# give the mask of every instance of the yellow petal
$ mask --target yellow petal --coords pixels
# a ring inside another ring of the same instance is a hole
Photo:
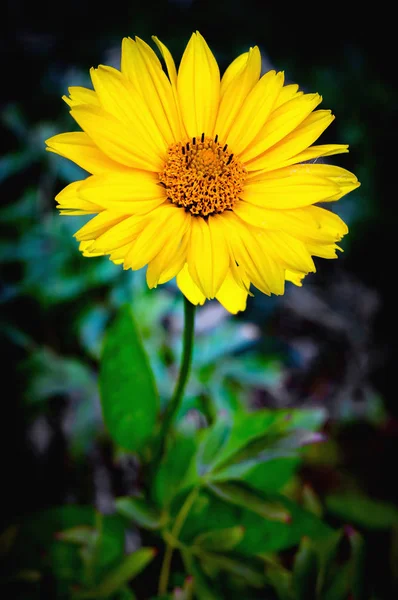
[[[250,166],[250,162],[259,156],[294,130],[316,107],[323,99],[317,94],[307,94],[300,96],[296,96],[276,109],[272,111],[269,118],[253,141],[242,153],[240,157],[248,170],[256,170]]]
[[[270,71],[261,78],[246,98],[234,120],[226,140],[233,152],[240,155],[256,137],[262,129],[267,121],[276,100],[282,88],[284,80],[284,74],[281,72]],[[242,160],[246,160],[243,153]],[[227,91],[226,96],[228,95],[229,91]]]
[[[203,294],[208,298],[214,298],[225,278],[230,262],[230,258],[223,225],[223,217],[216,215],[206,221],[201,218],[193,218],[191,224],[191,237],[188,252],[187,260],[190,274],[196,284]]]
[[[273,257],[275,261],[283,265],[285,269],[306,273],[311,272],[315,272],[315,266],[310,254],[305,244],[299,240],[285,232],[279,231],[264,231],[259,234],[259,238],[265,251]]]
[[[342,251],[342,248],[335,244],[326,244],[306,242],[306,245],[310,253],[314,256],[329,259],[333,259],[338,257],[336,250]]]
[[[230,313],[235,314],[240,311],[245,310],[246,306],[248,293],[242,289],[236,282],[230,271],[228,271],[224,281],[221,286],[216,296],[216,298]]]
[[[287,102],[291,100],[296,97],[302,96],[303,92],[299,90],[299,86],[296,84],[290,84],[283,87],[275,102],[274,109],[275,110]]]
[[[297,273],[292,271],[286,270],[285,275],[286,281],[292,282],[294,285],[302,287],[302,281],[305,276],[305,274],[301,273]]]
[[[292,158],[295,163],[299,163],[313,160],[322,157],[334,155],[344,153],[348,153],[349,145],[337,144],[329,144],[325,145],[321,145],[313,146],[304,150]],[[280,167],[284,166],[288,166],[288,164],[292,164],[289,159],[284,165],[280,165]]]
[[[74,235],[78,241],[83,241],[94,240],[103,233],[107,231],[112,227],[126,218],[122,215],[116,215],[108,211],[103,211],[93,218],[80,229]]]
[[[167,146],[181,139],[181,133],[177,107],[170,82],[163,70],[160,62],[153,50],[142,40],[137,37],[135,41],[130,38],[124,38],[122,44],[122,72],[128,78],[140,95],[146,107],[146,110],[150,112],[154,121],[157,125]]]
[[[279,168],[280,166],[284,166],[283,162],[298,154],[315,142],[323,132],[335,118],[329,111],[320,110],[310,114],[299,126],[288,135],[259,157],[251,162],[250,167],[251,170],[256,168],[261,169]]]
[[[125,269],[130,268],[137,270],[148,264],[162,249],[169,239],[174,237],[181,241],[188,227],[191,216],[181,209],[170,204],[168,204],[153,211],[147,215],[140,234],[138,235],[125,259],[124,264]]]
[[[166,201],[166,196],[164,188],[159,185],[159,181],[156,174],[148,171],[131,170],[129,172],[121,174],[117,173],[102,175],[96,175],[88,178],[80,185],[79,194],[81,198],[90,202],[95,202],[100,206],[107,209],[116,211],[126,215],[143,213],[148,212]]]
[[[84,241],[80,242],[79,247],[79,249],[85,257],[94,257],[103,256],[103,253],[99,252],[91,252],[90,249],[92,242],[91,240],[87,240],[89,241]]]
[[[156,36],[152,36],[153,41],[155,42],[160,51],[165,62],[169,79],[173,88],[177,86],[177,72],[174,60],[171,53],[168,49]]]
[[[316,164],[297,165],[301,172],[310,173],[316,176],[324,177],[333,182],[339,187],[338,193],[334,196],[328,199],[328,201],[335,201],[339,199],[343,196],[352,191],[360,186],[356,176],[349,171],[341,167],[334,165],[328,165],[326,164],[318,163]]]
[[[106,254],[114,253],[122,247],[126,246],[130,247],[134,241],[143,229],[145,221],[143,215],[134,215],[132,216],[124,217],[123,219],[111,225],[106,229],[93,236],[94,240],[90,249],[94,251],[102,252]]]
[[[195,32],[191,37],[182,57],[178,73],[178,92],[183,119],[187,133],[191,137],[197,137],[204,133],[209,137],[214,137],[214,127],[218,110],[220,89],[220,77],[218,65],[206,42],[199,32]]]
[[[263,174],[262,179],[248,181],[244,188],[242,199],[253,204],[266,208],[283,209],[298,208],[326,200],[336,195],[339,191],[339,186],[330,179],[299,170],[298,171],[296,166]]]
[[[174,101],[178,115],[178,118],[181,135],[181,139],[186,139],[188,135],[185,129],[183,122],[180,105],[179,104],[178,92],[177,87],[177,72],[174,60],[169,50],[156,36],[152,36],[152,38],[158,47],[160,51],[165,62],[169,79],[171,84],[171,88],[173,93]]]
[[[264,153],[264,164],[263,168],[257,171],[253,171],[249,173],[247,179],[248,181],[259,177],[263,173],[276,169],[278,169],[295,164],[311,161],[321,157],[329,156],[348,152],[348,145],[332,144],[328,144],[326,145],[322,145],[312,146],[287,159],[281,160],[281,162],[276,163],[270,162],[269,155],[273,149],[271,149],[269,153]]]
[[[59,134],[50,138],[46,142],[48,151],[53,152],[75,162],[76,164],[90,173],[97,174],[105,172],[127,172],[129,168],[119,163],[114,161],[98,148],[91,139],[85,132],[75,132]]]
[[[235,213],[243,220],[251,225],[269,230],[278,231],[284,231],[304,241],[310,240],[325,243],[338,241],[348,232],[348,228],[339,216],[328,210],[314,206],[310,206],[302,208],[286,210],[273,210],[264,208],[242,201],[237,203],[234,209]]]
[[[143,144],[142,139],[137,136],[136,127],[129,123],[123,123],[117,120],[99,107],[82,105],[74,108],[71,111],[72,116],[82,128],[92,139],[97,146],[108,156],[112,159],[124,165],[141,169],[159,172],[164,166],[164,161]]]
[[[228,228],[228,239],[233,257],[236,263],[242,267],[254,286],[267,295],[273,294],[283,294],[284,290],[284,271],[283,266],[277,263],[264,249],[263,241],[260,236],[261,230],[252,228],[239,219],[234,213],[230,212],[223,217],[225,221],[225,227]]]
[[[215,131],[222,141],[229,142],[227,135],[243,104],[248,94],[259,80],[261,68],[261,56],[258,48],[254,46],[247,55],[246,62],[235,75],[231,77],[227,86],[224,85],[224,92],[220,102],[220,105],[215,127]]]
[[[231,83],[242,73],[247,66],[249,55],[252,49],[248,52],[243,53],[233,60],[231,64],[227,68],[223,75],[221,80],[220,91],[220,100]]]
[[[99,106],[100,104],[98,97],[95,91],[83,87],[77,86],[73,86],[68,88],[69,93],[69,97],[63,95],[63,99],[71,108],[80,104],[90,104]]]
[[[166,241],[160,252],[149,262],[146,274],[146,278],[148,287],[152,288],[164,283],[174,278],[181,270],[185,264],[190,233],[189,226],[181,238],[180,236],[170,236]]]
[[[189,273],[188,266],[186,263],[184,267],[178,274],[177,277],[177,284],[179,288],[184,295],[192,304],[197,305],[203,305],[206,299],[206,297],[199,289],[194,282],[192,278]]]
[[[107,112],[123,123],[131,124],[135,131],[135,137],[139,139],[144,148],[148,147],[153,153],[165,160],[168,144],[162,136],[159,122],[152,115],[147,103],[141,96],[134,85],[124,75],[114,68],[106,66],[99,66],[98,69],[91,69],[90,74],[102,107]]]
[[[60,209],[60,214],[75,215],[93,214],[101,212],[103,208],[95,203],[80,198],[78,194],[78,188],[82,185],[83,181],[75,181],[64,188],[55,198],[56,202],[58,203],[57,208]]]

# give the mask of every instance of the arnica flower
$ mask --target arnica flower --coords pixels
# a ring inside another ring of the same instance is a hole
[[[75,235],[85,256],[107,255],[126,269],[140,269],[145,266],[148,286],[153,288],[176,277],[178,287],[193,304],[203,304],[205,300],[215,298],[232,314],[244,309],[251,285],[266,294],[283,294],[286,280],[300,286],[305,275],[316,270],[312,257],[336,258],[337,242],[348,232],[345,223],[335,214],[315,204],[337,200],[360,185],[355,176],[341,167],[325,164],[316,159],[349,151],[346,145],[312,145],[335,118],[329,110],[315,110],[323,99],[317,94],[304,94],[295,84],[285,85],[283,72],[271,71],[261,76],[261,56],[257,46],[237,57],[226,70],[221,79],[217,62],[203,37],[197,31],[192,36],[184,52],[177,72],[171,53],[160,40],[153,38],[165,63],[167,75],[155,52],[141,39],[124,39],[122,45],[121,70],[102,65],[90,71],[94,90],[72,86],[65,100],[73,117],[83,131],[56,135],[47,141],[48,149],[75,162],[90,174],[86,179],[71,183],[55,197],[62,215],[95,215]]]

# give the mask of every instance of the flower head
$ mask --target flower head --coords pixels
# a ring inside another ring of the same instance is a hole
[[[203,304],[206,299],[216,298],[231,312],[243,311],[251,284],[265,294],[283,294],[286,279],[298,285],[306,274],[316,270],[312,257],[335,258],[337,243],[347,232],[347,227],[337,215],[315,204],[334,201],[359,186],[356,176],[342,168],[311,160],[348,151],[346,145],[312,145],[334,118],[329,110],[315,110],[322,99],[318,94],[303,94],[296,85],[284,85],[284,73],[271,71],[260,77],[261,57],[258,47],[254,47],[234,60],[221,78],[216,60],[199,32],[193,34],[183,54],[178,72],[170,52],[157,38],[153,38],[166,65],[167,75],[154,51],[141,39],[123,39],[121,70],[103,66],[90,70],[94,91],[81,87],[69,87],[69,97],[64,97],[72,115],[83,131],[57,135],[47,140],[48,149],[75,162],[91,174],[86,179],[71,183],[55,197],[62,215],[92,214],[96,215],[75,234],[84,256],[107,255],[126,269],[139,269],[147,265],[147,283],[151,288],[177,277],[178,287],[193,304]]]

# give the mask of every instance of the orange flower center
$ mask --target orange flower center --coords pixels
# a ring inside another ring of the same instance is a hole
[[[159,175],[160,182],[165,187],[168,199],[173,203],[184,208],[195,216],[207,217],[213,214],[218,214],[233,208],[243,190],[243,185],[246,175],[246,170],[234,157],[228,150],[227,145],[221,146],[216,135],[214,140],[202,134],[201,138],[194,138],[186,144],[179,142],[169,147],[168,158],[164,169]]]

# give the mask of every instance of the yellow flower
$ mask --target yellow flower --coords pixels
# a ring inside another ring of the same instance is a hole
[[[121,71],[104,65],[90,71],[94,90],[78,87],[69,88],[70,97],[63,97],[71,109],[71,114],[83,131],[56,135],[47,141],[48,149],[75,162],[92,175],[83,180],[70,183],[56,198],[61,215],[96,214],[75,235],[85,256],[107,255],[126,269],[139,269],[147,265],[147,283],[151,289],[176,277],[180,290],[193,304],[203,304],[205,299],[217,298],[232,314],[244,309],[251,284],[265,294],[283,294],[285,279],[299,285],[306,274],[316,270],[312,257],[336,258],[337,243],[347,232],[347,227],[337,215],[315,204],[334,201],[359,186],[356,176],[342,168],[313,160],[348,151],[346,145],[312,145],[335,118],[329,110],[314,110],[323,99],[317,94],[303,94],[296,85],[284,85],[284,73],[271,71],[260,77],[261,59],[259,49],[254,47],[234,60],[221,78],[216,60],[199,32],[193,34],[183,54],[178,72],[170,52],[157,38],[153,38],[165,62],[167,75],[154,51],[141,39],[124,39],[122,45]]]

